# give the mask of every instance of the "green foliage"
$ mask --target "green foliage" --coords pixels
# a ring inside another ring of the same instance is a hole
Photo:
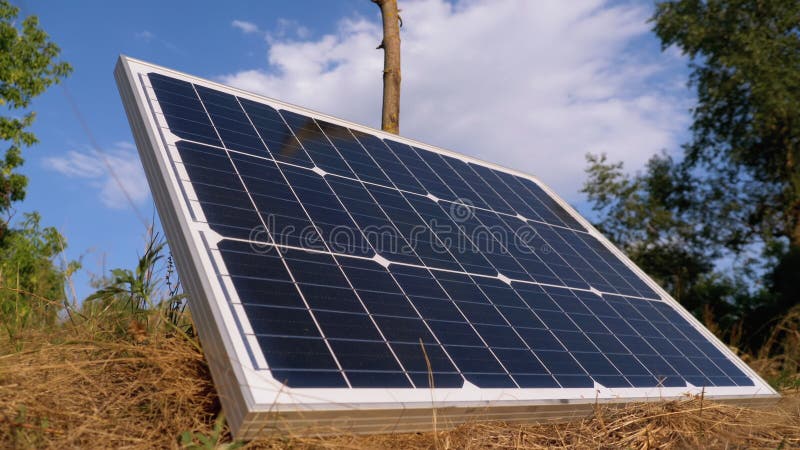
[[[603,232],[610,236],[612,240],[631,249],[637,248],[643,251],[654,246],[668,246],[677,250],[689,247],[699,247],[701,237],[694,226],[684,214],[683,207],[687,199],[688,189],[674,161],[668,155],[656,155],[647,162],[644,175],[632,176],[623,173],[623,162],[609,163],[605,155],[589,155],[587,157],[588,166],[586,170],[588,177],[582,190],[593,205],[593,209],[604,216],[604,220],[598,225]]]
[[[675,45],[691,58],[691,85],[697,88],[698,102],[693,111],[692,140],[685,148],[684,169],[697,175],[695,186],[704,201],[691,204],[694,209],[705,211],[696,217],[717,230],[717,241],[737,251],[757,237],[768,243],[777,238],[786,238],[795,246],[800,246],[800,2],[781,0],[673,0],[659,2],[653,19],[655,31],[665,48]]]
[[[46,418],[37,419],[32,425],[27,413],[27,408],[22,406],[17,408],[16,416],[9,421],[13,431],[11,435],[13,441],[9,443],[12,448],[41,448],[46,446],[48,437],[46,433],[50,428],[50,421]]]
[[[15,110],[23,110],[29,107],[33,98],[41,94],[51,85],[58,82],[73,70],[69,64],[56,61],[60,51],[59,47],[50,41],[48,36],[39,26],[38,19],[34,16],[27,17],[20,24],[17,20],[19,9],[13,6],[6,0],[0,0],[0,107],[5,108],[9,115],[0,117],[0,140],[9,143],[4,156],[0,161],[0,213],[7,211],[11,203],[24,198],[27,181],[25,176],[14,171],[24,162],[21,153],[23,147],[30,146],[37,142],[35,135],[27,130],[34,121],[35,116],[33,112],[14,114]]]
[[[690,58],[690,86],[696,88],[698,101],[693,111],[692,137],[679,160],[665,155],[654,156],[640,174],[626,176],[621,163],[611,164],[603,157],[589,156],[588,179],[584,190],[599,217],[599,226],[647,272],[694,313],[716,327],[718,333],[752,350],[764,344],[770,329],[800,299],[796,281],[800,273],[800,3],[782,0],[670,0],[658,2],[652,22],[664,49],[675,46]]]
[[[65,240],[54,227],[41,227],[39,213],[25,214],[23,221],[15,228],[10,229],[0,242],[0,321],[12,337],[20,330],[25,327],[52,325],[56,321],[58,312],[62,308],[65,299],[64,286],[66,271],[77,270],[78,264],[73,262],[61,270],[54,260],[66,247]]]
[[[99,299],[106,300],[112,299],[126,308],[134,315],[144,311],[149,307],[153,307],[153,295],[158,287],[157,280],[153,279],[154,267],[163,257],[162,252],[166,242],[158,242],[153,238],[148,244],[146,250],[139,260],[135,270],[125,269],[112,269],[110,282],[108,286],[100,289],[86,299],[88,301]]]
[[[781,324],[791,319],[794,325],[788,328],[788,333],[784,337],[794,333],[795,346],[800,344],[797,340],[800,311],[800,255],[800,248],[792,247],[780,254],[775,263],[764,276],[762,282],[765,288],[762,294],[743,303],[741,307],[745,310],[744,315],[748,318],[743,327],[744,340],[743,347],[758,348],[764,345],[773,349],[773,354],[788,354],[788,348],[778,348],[775,343],[771,344],[767,333],[776,328],[787,328]],[[791,352],[796,362],[800,364],[800,346]],[[779,339],[781,343],[787,339]]]
[[[6,0],[0,0],[0,106],[4,111],[0,116],[0,139],[7,147],[0,161],[0,215],[6,215],[12,202],[24,199],[27,178],[15,170],[23,164],[22,149],[37,142],[36,137],[28,130],[35,118],[34,112],[26,111],[34,98],[70,73],[71,68],[68,64],[56,61],[60,51],[40,27],[36,17],[28,17],[20,22],[16,19],[20,11]],[[17,228],[8,229],[7,219],[0,219],[0,321],[12,339],[26,327],[52,325],[57,319],[58,312],[64,304],[64,276],[77,268],[77,262],[59,270],[53,259],[64,250],[65,241],[55,228],[41,228],[39,214],[27,214]]]
[[[193,450],[234,450],[243,447],[244,443],[239,441],[228,443],[220,442],[224,439],[225,424],[225,420],[224,416],[221,412],[215,421],[213,431],[208,435],[187,431],[183,432],[180,437],[180,443],[182,448]]]
[[[102,286],[85,300],[83,309],[86,314],[99,315],[115,326],[117,332],[141,337],[165,327],[183,334],[191,334],[191,327],[184,316],[185,296],[172,286],[165,286],[169,281],[168,277],[172,272],[171,264],[165,264],[166,241],[157,234],[153,234],[150,239],[134,270],[117,268],[111,271],[111,277],[101,282]]]

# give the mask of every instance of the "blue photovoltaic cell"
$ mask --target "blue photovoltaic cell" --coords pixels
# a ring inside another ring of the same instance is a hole
[[[396,141],[151,72],[148,77],[168,130],[178,138],[174,148],[198,218],[223,238],[216,246],[224,264],[222,275],[229,278],[273,377],[291,387],[378,387],[421,388],[462,386],[467,382],[483,388],[559,388],[687,386],[750,386],[754,382],[608,247],[594,236],[535,181],[490,167]]]

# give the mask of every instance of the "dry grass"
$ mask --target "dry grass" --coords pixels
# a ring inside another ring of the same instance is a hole
[[[621,408],[603,408],[584,420],[561,424],[518,425],[510,426],[499,423],[473,423],[436,434],[427,433],[374,436],[345,436],[333,438],[296,438],[280,443],[264,444],[269,448],[281,448],[281,444],[291,448],[344,448],[479,449],[486,448],[519,449],[572,449],[576,448],[609,449],[629,448],[634,449],[733,448],[794,448],[800,446],[800,397],[790,395],[773,411],[757,411],[706,402],[702,403],[698,398],[650,404],[634,404]]]
[[[83,447],[152,448],[154,443],[167,447],[177,443],[177,435],[184,430],[207,430],[219,408],[202,353],[186,339],[174,338],[137,344],[132,340],[107,339],[78,335],[65,330],[58,336],[30,336],[21,351],[0,356],[0,442],[11,443],[18,448]]]
[[[181,337],[152,339],[137,343],[136,339],[85,331],[78,327],[66,327],[50,334],[34,333],[0,356],[0,445],[15,448],[179,448],[181,433],[189,431],[197,435],[211,436],[219,407],[202,354],[195,342]],[[323,438],[277,437],[270,440],[249,443],[246,448],[386,448],[436,449],[469,448],[624,448],[639,449],[662,448],[800,448],[800,393],[786,392],[783,400],[772,410],[752,410],[717,404],[695,398],[678,401],[631,405],[621,408],[600,408],[590,417],[569,423],[519,426],[499,423],[476,423],[437,433],[327,437]],[[10,349],[5,343],[0,342],[0,349]]]

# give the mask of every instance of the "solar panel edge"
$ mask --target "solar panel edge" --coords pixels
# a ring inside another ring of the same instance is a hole
[[[157,164],[164,161],[157,161],[155,165],[148,161],[152,159],[157,159],[158,143],[156,132],[148,121],[144,121],[140,116],[147,113],[140,103],[141,92],[137,92],[135,72],[130,66],[139,66],[146,69],[169,73],[173,77],[177,72],[124,57],[121,57],[117,70],[117,79],[129,119],[131,123],[143,163],[151,167],[146,172],[153,188],[153,194],[159,207],[159,212],[164,222],[164,227],[171,244],[175,242],[183,244],[185,238],[192,239],[195,234],[189,225],[172,223],[181,221],[181,217],[169,217],[171,208],[167,203],[177,201],[173,193],[169,193],[166,197],[155,188],[160,180],[152,180],[151,173],[155,170],[161,171],[165,169]],[[245,398],[248,390],[241,388],[248,386],[249,378],[246,374],[236,373],[236,365],[227,360],[229,356],[224,349],[212,349],[212,351],[220,354],[213,358],[211,354],[207,355],[210,360],[221,358],[221,360],[232,364],[223,364],[222,368],[212,364],[212,374],[218,387],[221,391],[223,402],[230,417],[233,426],[239,420],[239,426],[252,415],[253,408],[261,404],[251,393],[250,398]],[[543,189],[551,198],[555,200],[590,232],[594,231],[597,237],[612,253],[618,250],[612,245],[562,199],[553,193],[551,189],[529,175],[519,173],[493,164],[478,161],[477,163],[530,179]],[[382,132],[327,116],[291,105],[287,105],[313,117],[320,117],[331,122],[351,127],[359,131],[381,136]],[[385,136],[398,141],[457,158],[463,161],[473,163],[477,161],[471,158],[424,144],[393,136]],[[193,277],[191,271],[183,270],[181,274],[182,278],[187,279],[187,288],[193,291],[209,293],[212,289],[199,277]],[[178,258],[177,252],[189,254],[193,251],[187,243],[187,249],[181,252],[178,245],[173,245],[180,268],[191,267],[198,258]],[[207,83],[218,89],[223,89],[229,91],[234,90],[240,95],[265,101],[263,98],[199,79],[183,74],[178,74],[195,82]],[[202,322],[198,321],[198,328],[203,329],[215,329],[223,333],[230,330],[220,330],[218,321],[214,318]],[[678,303],[657,290],[661,295],[662,299],[669,303],[682,314],[688,314]],[[693,317],[688,317],[694,328],[702,333],[706,331]],[[634,270],[639,270],[623,255],[616,256],[622,256],[621,260]],[[742,364],[737,358],[727,357],[737,365]],[[719,341],[714,339],[710,339],[715,345],[725,347]],[[754,374],[748,367],[744,366],[744,373]],[[232,370],[236,380],[232,383],[229,376]],[[152,148],[153,155],[148,155],[145,149]],[[196,303],[208,303],[209,308],[216,302],[209,301]],[[648,277],[639,274],[640,278],[652,282]],[[281,102],[265,99],[274,104],[284,104]],[[232,414],[231,408],[241,412],[237,414]],[[203,320],[203,314],[198,314],[198,319]],[[726,355],[732,354],[724,347],[723,352],[727,351]],[[136,127],[135,122],[145,122]],[[370,403],[364,403],[363,407],[369,407]],[[765,386],[762,379],[755,377]],[[194,312],[197,306],[190,306]],[[145,133],[141,132],[143,128],[147,129]],[[160,177],[169,181],[169,177]],[[188,278],[195,278],[194,283]],[[211,311],[212,316],[216,313]]]
[[[157,156],[159,139],[157,131],[146,117],[151,117],[138,83],[134,68],[135,60],[121,55],[115,68],[114,75],[122,101],[153,197],[158,209],[163,228],[174,254],[177,266],[182,268],[181,280],[189,291],[196,293],[205,293],[211,291],[209,283],[200,276],[200,270],[191,270],[196,262],[203,258],[190,258],[189,255],[199,256],[190,241],[192,235],[188,221],[173,208],[167,207],[167,202],[178,203],[179,191],[166,174],[165,160]],[[214,310],[214,302],[199,298],[189,300],[188,304],[199,333],[204,341],[204,353],[221,402],[227,414],[227,421],[235,433],[240,429],[255,403],[251,391],[241,388],[246,382],[240,364],[230,364],[228,355],[236,351],[227,336],[226,330],[220,327],[219,312]]]
[[[580,402],[568,403],[555,405],[542,403],[522,405],[515,405],[509,402],[491,409],[480,406],[468,406],[460,405],[436,410],[437,423],[431,420],[434,411],[429,408],[409,408],[402,417],[398,418],[391,409],[374,409],[351,412],[338,418],[333,427],[327,416],[315,417],[306,412],[297,418],[283,416],[277,411],[260,411],[249,414],[238,439],[251,439],[261,436],[265,433],[310,434],[317,436],[339,435],[343,433],[362,434],[416,432],[441,430],[454,427],[464,422],[487,421],[497,421],[511,424],[551,423],[555,421],[566,421],[584,418],[596,410],[596,405],[615,403],[606,399],[586,399]],[[774,400],[770,399],[746,397],[717,398],[718,402],[765,409],[773,404]],[[644,402],[658,402],[664,399],[656,397],[640,400]],[[341,415],[341,410],[333,412]]]

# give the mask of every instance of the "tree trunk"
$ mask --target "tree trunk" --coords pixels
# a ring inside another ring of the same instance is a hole
[[[400,86],[401,80],[400,39],[400,21],[397,0],[371,0],[381,8],[384,38],[379,48],[384,48],[383,96],[382,117],[382,130],[395,134],[399,133]]]
[[[794,216],[792,221],[793,225],[789,235],[790,245],[795,248],[800,249],[800,202],[796,202],[794,209],[792,212]]]
[[[789,175],[789,183],[791,187],[790,195],[791,199],[788,211],[789,228],[787,233],[789,238],[791,247],[800,249],[800,171],[797,166],[797,162],[795,158],[796,147],[792,145],[791,139],[787,136],[784,140],[784,144],[787,150],[786,159],[786,169]]]

